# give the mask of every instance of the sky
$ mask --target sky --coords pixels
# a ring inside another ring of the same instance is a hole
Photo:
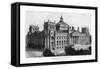
[[[53,12],[39,11],[26,11],[26,15],[25,13],[26,17],[25,18],[26,22],[25,20],[26,24],[25,23],[26,34],[28,32],[30,24],[31,25],[38,25],[39,27],[40,32],[42,29],[43,31],[44,20],[45,22],[49,20],[48,19],[53,22],[55,21],[56,23],[59,22],[61,15],[63,17],[64,23],[65,21],[68,25],[76,27],[74,28],[77,29],[79,27],[81,31],[82,26],[83,27],[88,27],[90,32],[91,32],[91,21],[92,17],[91,14],[81,13],[72,13],[68,12],[70,13],[66,12],[68,13],[62,12]]]

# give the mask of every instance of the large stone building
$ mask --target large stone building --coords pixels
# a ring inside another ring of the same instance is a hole
[[[36,46],[40,46],[44,47],[45,50],[45,48],[49,49],[56,54],[62,51],[63,52],[65,48],[66,47],[71,45],[75,45],[79,44],[82,45],[86,45],[91,44],[91,37],[89,33],[87,28],[82,28],[82,30],[80,33],[79,28],[78,26],[78,30],[75,30],[74,27],[69,26],[65,21],[64,23],[64,20],[62,16],[61,16],[59,21],[57,23],[55,22],[56,21],[52,22],[48,20],[47,22],[44,22],[44,27],[43,31],[40,32],[38,27],[36,26],[32,26],[32,29],[31,27],[29,33],[30,35],[28,37],[28,44],[32,43],[32,44]]]
[[[49,21],[44,23],[45,39],[45,48],[48,48],[53,52],[57,53],[64,50],[65,46],[68,46],[68,35],[69,25],[68,24],[64,22],[63,17],[61,17],[58,23],[53,22]]]
[[[44,49],[44,45],[45,47],[44,42],[45,44],[44,39],[44,32],[43,31],[39,31],[39,27],[38,26],[30,25],[28,35],[27,33],[26,39],[26,43],[27,47],[36,48],[40,49],[38,48],[43,49]]]

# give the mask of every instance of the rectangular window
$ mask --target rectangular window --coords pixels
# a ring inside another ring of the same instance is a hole
[[[51,46],[54,46],[54,42],[51,42]]]
[[[58,42],[57,40],[57,44],[58,46]]]

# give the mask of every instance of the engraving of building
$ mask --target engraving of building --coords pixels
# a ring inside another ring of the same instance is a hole
[[[63,17],[61,16],[59,21],[57,22],[53,21],[53,22],[49,20],[46,22],[44,22],[44,27],[43,31],[39,31],[39,27],[37,26],[30,26],[29,31],[27,37],[28,35],[27,40],[28,40],[27,42],[28,46],[30,44],[33,46],[37,46],[39,48],[50,49],[52,53],[53,52],[56,56],[56,54],[62,51],[63,52],[65,48],[66,47],[72,45],[73,45],[73,46],[78,44],[81,45],[87,45],[91,44],[91,34],[90,36],[89,31],[88,29],[84,27],[83,29],[82,27],[82,32],[79,31],[79,26],[77,30],[76,31],[72,25],[72,27],[70,26],[65,22],[64,21]]]

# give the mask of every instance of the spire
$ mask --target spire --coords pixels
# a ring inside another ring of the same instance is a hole
[[[74,27],[72,25],[72,29],[74,32]]]
[[[60,18],[61,19],[63,19],[62,15]]]
[[[61,15],[60,20],[60,22],[63,22],[63,17]]]
[[[78,26],[77,31],[79,31],[79,27]]]

